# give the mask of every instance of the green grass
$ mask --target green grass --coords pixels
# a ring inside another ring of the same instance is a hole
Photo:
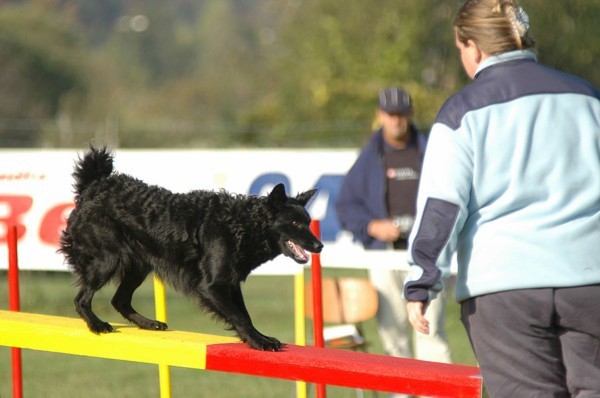
[[[29,398],[34,397],[54,398],[159,397],[158,368],[153,365],[23,350],[24,395]],[[173,398],[194,397],[243,398],[295,397],[295,383],[289,381],[179,368],[171,368]],[[293,310],[293,278],[286,276],[252,276],[243,287],[248,308],[258,329],[263,333],[274,336],[285,342],[294,342]],[[76,317],[72,302],[76,290],[68,273],[22,272],[20,277],[21,311],[72,317]],[[192,302],[175,292],[167,291],[168,326],[173,329],[223,335],[233,335],[209,316],[200,312]],[[447,330],[455,363],[475,365],[475,360],[459,318],[458,306],[453,299],[448,299]],[[95,296],[94,309],[103,320],[122,323],[122,318],[110,307],[110,300],[115,288],[110,285]],[[11,397],[10,350],[5,347],[0,347],[0,397]],[[142,314],[153,315],[154,305],[151,277],[134,295],[134,305]],[[370,343],[369,352],[383,354],[376,330],[375,320],[364,323],[365,332]],[[8,309],[6,275],[4,271],[0,275],[0,308]],[[355,397],[355,391],[336,387],[328,387],[328,397]],[[326,270],[325,274],[366,276],[366,271]],[[307,336],[311,336],[311,324],[307,321]],[[314,392],[309,385],[309,395],[314,396]],[[380,393],[380,398],[387,395]]]

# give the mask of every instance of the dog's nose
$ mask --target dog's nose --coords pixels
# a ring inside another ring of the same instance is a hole
[[[312,250],[310,250],[314,253],[320,253],[324,245],[319,241],[312,243]]]

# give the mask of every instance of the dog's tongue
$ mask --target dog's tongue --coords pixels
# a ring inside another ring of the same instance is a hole
[[[296,259],[303,261],[308,261],[308,254],[298,245],[294,242],[290,240],[286,242],[296,257]]]

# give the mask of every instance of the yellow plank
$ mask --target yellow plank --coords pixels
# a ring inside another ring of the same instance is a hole
[[[114,359],[199,369],[204,369],[206,364],[206,346],[212,344],[238,342],[238,338],[177,331],[150,331],[140,330],[136,327],[120,324],[112,324],[115,329],[113,333],[98,335],[91,333],[81,319],[5,311],[0,311],[0,345],[21,348]]]

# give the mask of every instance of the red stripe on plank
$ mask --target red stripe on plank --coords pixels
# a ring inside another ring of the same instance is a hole
[[[305,347],[287,344],[282,352],[264,352],[252,349],[241,343],[207,345],[206,369],[209,370],[301,381],[361,389],[442,397],[480,397],[482,385],[478,368],[469,366],[437,363],[343,350],[312,347]]]

